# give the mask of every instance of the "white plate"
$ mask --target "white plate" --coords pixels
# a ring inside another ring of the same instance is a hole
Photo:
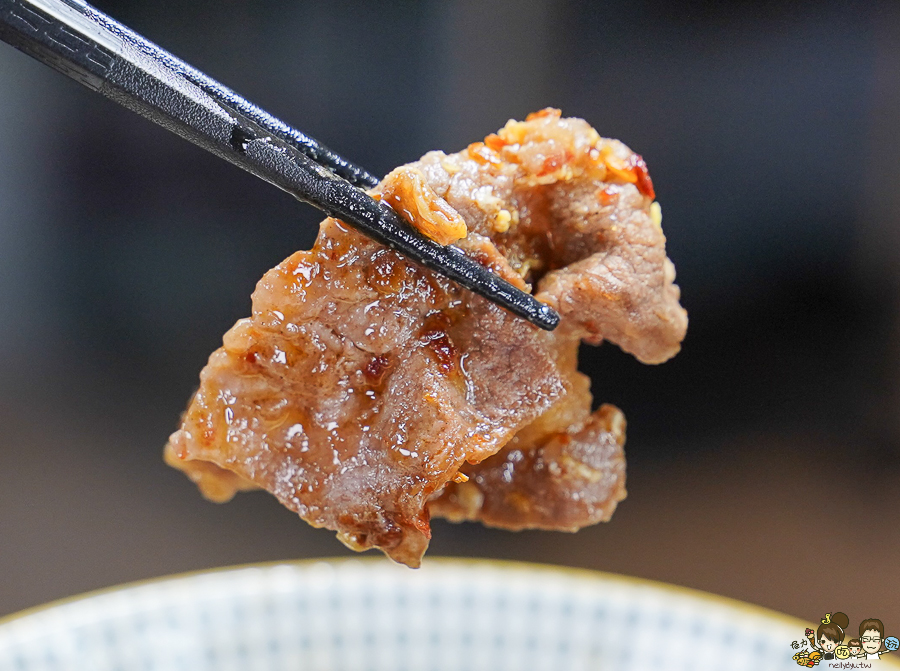
[[[491,561],[463,561],[429,558],[418,572],[380,560],[336,560],[254,566],[175,577],[109,590],[13,616],[0,624],[0,670],[21,671],[57,670],[74,671],[296,671],[472,671],[691,670],[798,670],[790,643],[801,638],[807,624],[762,609],[683,589],[601,573]]]

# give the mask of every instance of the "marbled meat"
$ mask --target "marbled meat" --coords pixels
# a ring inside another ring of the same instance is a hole
[[[237,322],[201,373],[201,384],[165,450],[166,462],[184,471],[210,500],[225,501],[241,490],[263,488],[314,526],[332,529],[353,550],[378,547],[397,562],[418,566],[430,540],[430,516],[479,521],[497,527],[572,530],[608,519],[625,495],[624,416],[610,404],[592,412],[588,378],[577,371],[578,343],[608,340],[646,363],[660,363],[677,354],[687,326],[672,263],[666,257],[660,212],[644,161],[619,141],[601,138],[586,122],[549,109],[514,122],[454,155],[436,151],[389,174],[373,192],[441,244],[454,243],[497,273],[558,310],[563,320],[555,332],[544,332],[369,239],[336,219],[325,219],[313,249],[294,254],[263,276],[252,297],[252,316]]]

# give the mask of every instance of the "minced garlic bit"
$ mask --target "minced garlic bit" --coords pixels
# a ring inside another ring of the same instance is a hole
[[[441,165],[447,173],[451,176],[459,172],[461,168],[456,161],[456,157],[445,156],[441,160]]]
[[[471,482],[458,484],[457,491],[458,505],[462,514],[456,516],[452,515],[447,517],[453,521],[461,521],[465,519],[475,519],[478,515],[484,503],[484,495],[478,487],[478,486]]]
[[[467,236],[466,223],[458,212],[453,208],[428,185],[424,174],[416,168],[401,167],[388,174],[380,187],[382,200],[388,204],[423,234],[442,245],[452,244]]]
[[[653,201],[650,206],[650,216],[651,220],[657,227],[661,227],[662,220],[662,216],[661,207],[658,201]]]
[[[479,209],[486,213],[495,213],[500,211],[503,201],[493,193],[493,187],[490,185],[484,185],[473,190],[473,198]]]
[[[504,233],[508,231],[512,217],[509,211],[505,209],[501,209],[497,214],[494,223],[494,230],[500,233]]]

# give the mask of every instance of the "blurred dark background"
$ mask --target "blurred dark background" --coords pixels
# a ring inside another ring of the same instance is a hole
[[[900,3],[684,1],[603,2],[550,0],[343,2],[235,0],[101,0],[97,6],[378,175],[433,148],[455,151],[506,123],[548,105],[587,119],[605,136],[620,138],[646,158],[663,208],[665,229],[691,323],[681,355],[660,367],[644,367],[609,344],[581,353],[597,400],[618,404],[628,416],[629,496],[610,522],[573,535],[501,532],[435,521],[431,554],[501,557],[597,568],[677,583],[761,604],[812,620],[836,609],[900,626],[900,107]],[[311,529],[263,493],[243,494],[225,506],[206,503],[187,479],[162,465],[161,450],[196,384],[199,371],[232,322],[250,313],[249,296],[262,272],[314,239],[318,213],[5,46],[0,47],[0,443],[0,614],[121,581],[239,562],[349,554],[328,531]]]

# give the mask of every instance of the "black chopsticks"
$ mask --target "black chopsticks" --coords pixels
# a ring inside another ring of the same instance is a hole
[[[492,301],[543,329],[553,330],[560,320],[556,312],[497,276],[453,246],[443,246],[422,235],[385,204],[375,201],[359,187],[374,187],[378,179],[167,52],[81,0],[0,0],[0,38],[8,43],[92,89],[329,214],[351,224],[369,236]]]

